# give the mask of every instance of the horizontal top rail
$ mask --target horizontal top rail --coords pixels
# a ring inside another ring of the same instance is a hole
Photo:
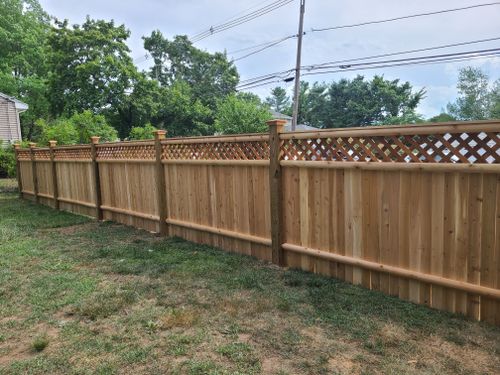
[[[496,120],[485,120],[469,122],[454,122],[432,123],[404,125],[390,125],[327,129],[320,129],[313,131],[308,131],[288,132],[280,134],[280,139],[303,139],[316,138],[345,137],[352,136],[356,137],[363,136],[403,135],[412,135],[419,134],[423,135],[468,132],[500,132],[500,119]]]
[[[235,142],[265,141],[269,140],[269,133],[247,133],[249,134],[227,135],[206,136],[190,137],[167,138],[162,140],[162,144],[182,144],[205,143]]]

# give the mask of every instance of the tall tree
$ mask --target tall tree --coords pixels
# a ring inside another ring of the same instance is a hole
[[[373,125],[386,122],[390,118],[401,117],[414,112],[420,101],[424,98],[425,90],[414,92],[409,82],[402,83],[398,80],[387,80],[380,76],[376,76],[370,81],[366,81],[363,76],[358,76],[351,80],[343,79],[330,85],[328,91],[328,109],[324,123],[324,127],[344,127]]]
[[[489,76],[479,68],[469,67],[460,69],[457,87],[459,96],[455,102],[448,104],[447,109],[450,114],[460,120],[480,120],[490,118],[492,106],[492,94],[489,89]]]
[[[291,103],[290,98],[287,94],[286,90],[283,88],[278,86],[271,90],[271,96],[267,97],[265,101],[270,107],[273,110],[280,113],[289,114],[291,113]]]
[[[47,45],[46,41],[49,28],[49,16],[45,13],[37,0],[0,0],[0,91],[18,98],[26,102],[29,106],[29,110],[21,115],[21,123],[23,136],[28,139],[32,139],[36,134],[35,120],[41,117],[46,117],[48,110],[48,88],[46,80],[47,72]]]
[[[50,97],[52,114],[56,116],[64,114],[68,115],[85,110],[90,110],[95,113],[104,112],[107,107],[115,108],[123,101],[127,91],[131,88],[131,78],[138,73],[130,57],[126,41],[130,34],[124,25],[116,26],[113,21],[95,20],[88,18],[83,24],[70,26],[67,21],[57,21],[49,36],[49,41],[51,49],[50,62],[51,73],[49,82],[51,91]]]
[[[212,54],[194,47],[186,36],[177,36],[171,41],[166,39],[158,29],[148,37],[144,37],[144,48],[152,55],[154,63],[149,73],[152,78],[156,79],[164,86],[168,86],[178,81],[183,81],[192,87],[192,92],[195,98],[214,111],[218,98],[224,97],[234,92],[239,79],[237,70],[233,63],[229,61],[224,53],[216,53]]]

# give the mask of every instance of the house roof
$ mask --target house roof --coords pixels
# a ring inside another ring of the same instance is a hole
[[[25,103],[13,97],[12,97],[0,92],[0,97],[4,98],[14,103],[15,105],[16,110],[20,112],[27,110],[29,108],[28,104]]]
[[[296,130],[294,131],[303,131],[318,130],[318,128],[310,126],[303,124],[297,124],[296,126]],[[293,131],[291,129],[291,125],[285,125],[284,129],[286,133],[287,132]]]
[[[292,120],[292,117],[281,113],[273,110],[270,110],[271,116],[274,118],[272,119],[277,119]]]

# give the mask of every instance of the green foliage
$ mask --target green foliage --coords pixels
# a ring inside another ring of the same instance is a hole
[[[42,145],[48,145],[50,140],[56,140],[58,143],[58,145],[68,145],[75,144],[79,142],[79,135],[77,130],[71,120],[65,118],[61,118],[52,122],[48,122],[42,119],[38,120],[36,123],[42,130],[42,134],[38,142]]]
[[[16,165],[15,154],[14,149],[12,145],[5,145],[1,139],[0,141],[0,178],[15,177],[16,175]]]
[[[113,21],[95,20],[88,18],[82,25],[69,26],[68,21],[56,21],[48,36],[50,51],[49,65],[52,73],[49,78],[51,111],[54,116],[66,115],[87,110],[98,113],[109,107],[113,108],[119,105],[125,97],[125,93],[131,86],[131,79],[137,72],[130,56],[126,41],[130,34],[124,25],[116,26]]]
[[[494,118],[500,116],[500,80],[498,80],[490,87],[488,75],[479,68],[469,67],[460,69],[457,87],[459,96],[455,102],[448,104],[447,109],[451,115],[459,120],[480,120]]]
[[[144,37],[144,47],[153,58],[154,63],[149,73],[151,77],[157,80],[164,86],[169,86],[179,81],[186,82],[193,90],[193,97],[212,110],[215,109],[217,100],[235,92],[239,77],[237,70],[233,62],[228,61],[226,54],[217,52],[213,54],[201,50],[193,46],[186,36],[175,36],[172,41],[167,40],[160,31],[156,30],[148,37]]]
[[[78,143],[90,143],[90,136],[97,136],[101,137],[100,141],[103,142],[116,141],[118,137],[117,131],[107,123],[106,118],[102,115],[94,115],[91,111],[88,110],[74,115],[69,119],[76,129],[79,136]]]
[[[4,93],[15,97],[27,103],[31,109],[21,115],[21,123],[22,133],[25,138],[31,139],[38,134],[34,131],[36,119],[48,116],[48,97],[46,77],[48,73],[47,60],[47,34],[50,27],[49,17],[43,10],[37,0],[0,0],[0,91]]]
[[[62,117],[51,122],[39,119],[36,123],[41,130],[41,136],[37,141],[42,145],[47,145],[50,140],[57,140],[59,145],[78,144],[90,143],[90,136],[100,136],[102,142],[118,140],[117,131],[106,122],[106,118],[102,115],[95,115],[89,111],[85,111],[74,115],[69,118]]]
[[[226,134],[235,134],[261,132],[265,132],[269,129],[266,124],[267,120],[271,119],[271,116],[268,105],[262,103],[258,97],[245,94],[231,95],[219,101],[217,107],[217,112],[215,118],[215,128],[219,133]]]
[[[117,107],[111,108],[107,111],[107,117],[114,128],[118,130],[120,138],[124,138],[128,136],[133,127],[142,127],[151,122],[157,119],[159,110],[162,104],[162,98],[165,90],[160,88],[158,81],[150,79],[142,73],[137,75],[132,79],[133,90],[130,95],[124,97]]]
[[[32,347],[35,351],[40,352],[42,351],[48,346],[49,342],[48,338],[46,335],[42,335],[35,338],[32,343]]]
[[[191,87],[187,82],[181,81],[177,81],[168,87],[162,88],[161,105],[155,120],[153,123],[159,127],[167,129],[169,136],[204,135],[213,134],[213,128],[209,125],[212,120],[212,111],[199,100],[195,96]]]
[[[456,118],[448,113],[443,112],[431,118],[427,121],[432,122],[443,122],[456,121]]]
[[[287,94],[284,88],[278,86],[271,90],[271,96],[267,97],[265,101],[269,106],[273,110],[280,113],[287,114],[291,114],[291,110],[292,111],[290,98]]]
[[[393,125],[412,124],[416,124],[425,122],[423,116],[412,111],[412,112],[401,114],[403,115],[392,117],[392,116],[385,119],[381,124],[386,125]]]
[[[154,132],[158,129],[156,128],[150,124],[147,124],[143,127],[133,127],[131,130],[129,137],[130,140],[138,140],[153,139],[154,137]]]
[[[328,128],[372,125],[383,123],[390,118],[397,118],[414,112],[418,104],[424,98],[425,90],[414,92],[409,82],[402,83],[398,80],[386,80],[380,76],[376,76],[370,81],[365,81],[364,77],[359,75],[352,80],[344,79],[329,85],[327,94],[328,105],[325,121],[321,125]]]

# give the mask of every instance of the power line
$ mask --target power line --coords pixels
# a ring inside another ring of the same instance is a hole
[[[389,22],[411,18],[454,12],[477,8],[498,5],[500,5],[500,2],[494,2],[490,3],[486,3],[473,5],[469,6],[422,13],[403,16],[388,19],[364,22],[360,23],[344,25],[318,29],[310,29],[311,32],[320,32],[339,29],[350,28],[382,23]],[[235,59],[232,61],[238,61],[251,56],[279,44],[284,41],[293,37],[297,37],[297,35],[291,35],[286,37],[267,42],[230,52],[229,54],[234,54],[242,51],[249,50],[263,46],[267,48],[262,48],[246,55]]]
[[[383,23],[412,18],[446,13],[459,11],[471,9],[476,8],[492,6],[496,5],[500,5],[500,2],[493,2],[489,3],[478,4],[464,7],[462,7],[449,9],[430,12],[421,13],[403,16],[386,19],[373,21],[369,21],[360,23],[345,25],[328,27],[317,29],[311,29],[311,32],[321,32],[325,31],[356,27]]]
[[[190,38],[193,43],[199,41],[215,34],[237,26],[269,13],[286,5],[296,0],[279,0],[272,3],[240,17],[234,19],[228,22],[214,26],[212,26],[208,29],[202,32],[198,33],[194,35]]]
[[[328,68],[329,65],[349,62],[366,60],[399,55],[406,54],[429,51],[434,50],[454,47],[474,44],[500,40],[500,37],[493,37],[489,38],[465,42],[461,42],[429,47],[409,50],[397,52],[388,53],[357,58],[347,59],[328,62],[314,65],[305,66],[302,68],[306,70],[317,69],[323,69],[323,67]]]
[[[328,69],[337,68],[338,70],[331,70],[316,72],[313,71],[323,69],[325,67],[319,67],[311,68],[303,75],[313,75],[349,71],[372,69],[393,66],[398,66],[436,62],[452,62],[459,59],[463,60],[472,58],[497,56],[500,52],[500,48],[495,48],[491,49],[487,49],[477,50],[435,55],[431,55],[409,58],[375,61],[371,61],[362,63],[346,65],[331,65],[327,67]],[[280,73],[273,73],[259,77],[259,79],[248,79],[245,83],[238,85],[237,89],[247,89],[252,88],[258,84],[263,85],[271,82],[267,82],[271,81],[280,78]],[[360,61],[368,58],[360,58],[358,59],[350,59],[353,61]]]
[[[497,53],[492,53],[466,57],[454,58],[448,58],[444,59],[434,60],[415,62],[399,63],[395,64],[383,64],[376,66],[362,67],[350,69],[341,69],[328,71],[304,73],[305,76],[309,75],[328,74],[343,72],[356,71],[361,71],[366,70],[383,68],[404,66],[411,65],[428,65],[445,63],[467,61],[474,59],[482,59],[496,57],[500,57],[500,52],[495,52]],[[265,82],[258,84],[241,88],[237,88],[238,91],[250,90],[256,88],[268,85],[275,83],[279,83],[283,81],[276,78],[276,80]]]
[[[232,60],[234,62],[241,60],[253,55],[261,52],[265,50],[283,42],[289,39],[297,37],[295,36],[297,35],[293,35],[278,40],[271,43],[269,43],[263,47],[255,51],[251,52],[247,54]]]

